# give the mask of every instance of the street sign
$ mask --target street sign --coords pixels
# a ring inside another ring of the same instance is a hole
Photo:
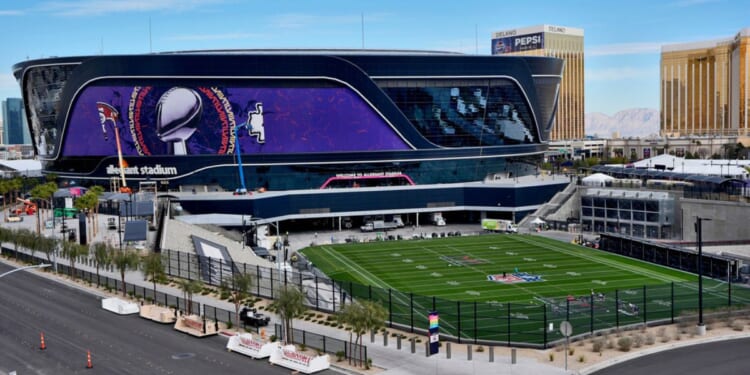
[[[567,321],[563,321],[560,325],[560,331],[563,336],[568,337],[572,334],[572,327],[571,323]]]

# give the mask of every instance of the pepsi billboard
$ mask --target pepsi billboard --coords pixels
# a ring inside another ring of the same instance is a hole
[[[530,34],[515,36],[511,36],[492,39],[492,54],[496,55],[540,49],[544,47],[544,33],[533,33],[535,34]]]

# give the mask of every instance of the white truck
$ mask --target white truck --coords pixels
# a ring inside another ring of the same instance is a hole
[[[362,232],[385,231],[394,229],[398,228],[397,223],[393,222],[386,222],[382,220],[375,220],[373,221],[369,221],[359,228]]]
[[[431,217],[431,221],[434,225],[439,226],[445,226],[446,222],[442,215],[442,213],[438,212],[434,213],[432,213]]]
[[[495,232],[516,233],[518,232],[517,228],[513,222],[509,220],[497,219],[482,219],[482,228],[485,230]]]

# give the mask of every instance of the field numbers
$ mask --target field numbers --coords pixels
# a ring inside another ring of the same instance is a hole
[[[580,276],[581,274],[577,272],[572,272],[573,271],[569,272],[566,272],[567,275],[572,276]]]

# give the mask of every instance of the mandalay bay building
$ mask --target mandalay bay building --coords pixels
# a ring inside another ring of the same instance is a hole
[[[750,135],[750,51],[748,47],[750,40],[750,28],[744,28],[733,37],[724,39],[667,45],[662,46],[660,70],[661,111],[660,130],[661,135],[674,137],[690,135],[739,136]]]

